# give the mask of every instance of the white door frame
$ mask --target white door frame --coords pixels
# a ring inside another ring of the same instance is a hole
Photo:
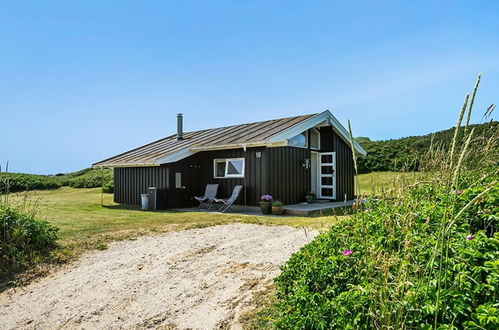
[[[335,152],[322,152],[318,154],[318,167],[317,172],[318,188],[318,192],[317,197],[323,199],[336,199],[336,193],[337,195],[336,186],[336,156]],[[333,166],[333,174],[322,174],[322,166]],[[322,185],[322,177],[333,177],[333,185]],[[322,188],[333,188],[333,196],[322,196]],[[322,163],[322,155],[331,155],[332,163]]]
[[[319,152],[315,151],[311,151],[311,162],[310,166],[311,170],[311,190],[316,193],[317,197],[318,196],[319,190],[319,177],[318,173],[319,167]]]

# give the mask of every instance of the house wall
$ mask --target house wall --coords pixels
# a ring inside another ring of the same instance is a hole
[[[147,187],[168,188],[168,167],[164,166],[160,166],[158,167],[140,167],[114,168],[114,201],[118,203],[125,204],[140,205],[140,195],[147,192]]]
[[[145,167],[115,168],[114,174],[115,182],[114,200],[118,203],[140,205],[140,194],[145,193],[148,187],[155,186],[159,188],[168,188],[167,195],[167,207],[174,208],[195,206],[199,203],[192,197],[203,196],[206,184],[212,183],[219,183],[217,198],[228,198],[231,194],[234,187],[240,184],[245,186],[235,204],[253,206],[257,205],[261,195],[267,192],[267,165],[268,159],[266,147],[259,148],[234,149],[200,152],[180,161],[160,167]],[[237,178],[219,179],[213,177],[213,159],[220,158],[241,158],[245,157],[245,178]],[[177,188],[175,184],[176,173],[181,173],[181,188]]]
[[[320,127],[321,139],[321,152],[336,152],[336,176],[337,192],[336,190],[337,200],[341,201],[346,199],[350,200],[354,198],[354,167],[352,155],[352,151],[349,145],[334,131],[332,127]]]
[[[256,205],[263,191],[267,191],[267,172],[266,174],[267,161],[266,148],[260,147],[258,148],[249,148],[245,151],[242,149],[232,149],[200,152],[185,159],[170,165],[170,177],[171,187],[168,194],[169,204],[173,207],[185,207],[198,205],[197,201],[192,196],[203,196],[206,184],[215,183],[219,184],[217,197],[222,198],[228,198],[232,194],[233,188],[237,185],[243,185],[243,189],[241,192],[236,204],[254,206]],[[245,178],[228,178],[226,179],[214,178],[213,167],[213,160],[220,158],[245,158]],[[181,172],[186,179],[186,189],[178,189],[174,187],[175,172]],[[256,154],[259,153],[260,157]]]
[[[114,173],[115,185],[114,200],[118,203],[140,205],[140,194],[146,193],[148,187],[168,188],[167,193],[167,207],[172,208],[186,207],[198,205],[193,196],[203,196],[206,184],[219,183],[218,198],[228,198],[237,184],[245,186],[235,204],[253,206],[258,205],[261,195],[269,194],[286,204],[295,204],[303,201],[305,193],[311,189],[311,170],[303,167],[304,159],[311,159],[310,149],[286,146],[282,147],[267,148],[263,147],[243,149],[234,149],[200,152],[185,159],[165,166],[151,167],[115,168]],[[354,172],[352,156],[350,147],[335,133],[331,127],[322,127],[320,131],[321,135],[321,152],[336,152],[336,170],[337,196],[338,200],[354,199]],[[213,173],[213,158],[238,158],[245,157],[245,178],[215,179]],[[181,173],[182,179],[182,188],[175,188],[175,179],[176,173]]]
[[[295,204],[303,201],[306,192],[310,190],[311,182],[311,170],[303,167],[304,160],[311,158],[309,149],[287,146],[285,147],[274,147],[267,150],[269,160],[268,169],[269,188],[267,193],[274,197],[274,200],[282,201],[285,204]]]

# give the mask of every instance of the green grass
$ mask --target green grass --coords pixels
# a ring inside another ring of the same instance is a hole
[[[39,215],[60,228],[60,236],[62,244],[80,244],[96,237],[100,238],[99,244],[109,239],[102,238],[107,236],[117,238],[137,235],[154,232],[161,232],[237,222],[253,223],[273,225],[286,225],[299,227],[303,226],[318,229],[325,229],[342,217],[325,216],[321,217],[273,217],[233,214],[224,214],[197,212],[162,211],[156,212],[141,211],[138,207],[121,205],[114,203],[112,194],[104,194],[104,207],[101,206],[101,197],[100,188],[78,188],[64,187],[59,189],[38,191],[16,194],[18,202],[27,193],[30,200],[37,200]],[[374,186],[376,191],[380,191],[382,187],[388,189],[401,180],[414,180],[419,175],[412,173],[379,172],[359,175],[362,194],[371,194]]]
[[[104,194],[104,208],[101,204],[101,194],[99,188],[77,188],[64,187],[56,190],[28,192],[30,201],[36,200],[38,215],[52,223],[60,229],[59,235],[61,244],[72,247],[78,250],[86,248],[102,248],[110,241],[122,239],[128,239],[148,234],[238,222],[271,225],[286,225],[298,227],[308,227],[322,230],[327,228],[342,218],[329,216],[319,217],[273,217],[236,214],[224,214],[201,212],[162,211],[154,212],[142,211],[138,207],[118,205],[112,201],[112,194]],[[22,201],[24,193],[15,195],[18,203]]]
[[[26,199],[37,205],[38,216],[47,220],[59,228],[60,243],[70,255],[76,255],[88,249],[105,249],[110,241],[125,239],[133,239],[139,236],[185,229],[232,223],[249,223],[271,225],[287,225],[297,227],[304,227],[325,230],[338,221],[346,216],[292,217],[276,217],[236,214],[225,214],[197,212],[162,211],[154,212],[142,211],[138,207],[121,205],[114,203],[112,194],[104,194],[104,208],[101,204],[101,195],[100,188],[79,188],[63,187],[59,189],[35,191],[15,194],[13,200],[19,203]],[[360,175],[361,192],[365,195],[371,195],[374,187],[376,192],[392,187],[402,180],[414,180],[419,175],[411,173],[379,172]]]
[[[389,191],[393,190],[398,187],[416,182],[422,180],[424,176],[424,174],[420,172],[371,172],[373,173],[361,174],[360,173],[359,178],[361,195],[366,196],[380,195],[384,191]]]

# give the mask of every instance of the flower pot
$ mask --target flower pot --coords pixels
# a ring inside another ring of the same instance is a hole
[[[262,214],[271,214],[271,202],[267,202],[261,201],[259,204],[262,211]]]
[[[314,200],[315,199],[311,196],[306,196],[305,198],[307,203],[312,203]]]
[[[277,215],[282,215],[283,213],[283,206],[272,206],[272,214]]]

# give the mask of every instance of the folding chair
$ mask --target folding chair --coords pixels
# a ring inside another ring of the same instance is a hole
[[[219,212],[223,213],[229,209],[233,209],[232,205],[237,199],[243,187],[242,185],[236,185],[233,190],[232,195],[227,199],[216,199],[215,197],[214,202],[216,203],[220,203],[223,205],[219,208]]]
[[[204,208],[208,211],[209,210],[213,207],[213,203],[216,198],[217,191],[219,185],[217,184],[207,184],[206,187],[204,196],[200,197],[193,197],[200,203],[199,208]]]

